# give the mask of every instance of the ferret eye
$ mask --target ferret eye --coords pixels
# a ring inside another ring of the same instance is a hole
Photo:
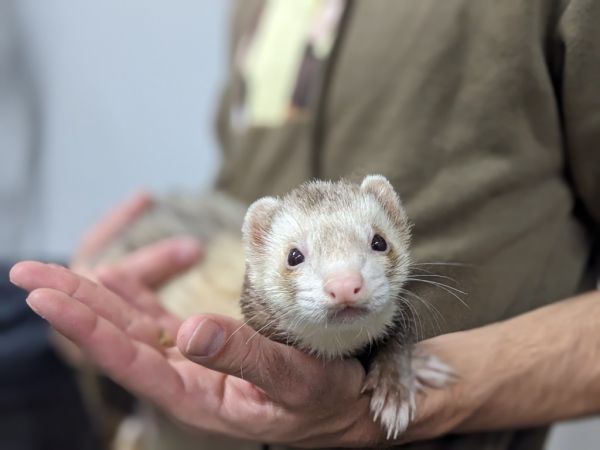
[[[373,238],[371,243],[371,247],[374,251],[378,251],[382,252],[386,250],[387,248],[387,244],[384,238],[377,234],[375,234]]]
[[[287,261],[289,266],[296,266],[304,262],[305,257],[304,256],[297,248],[294,248],[289,252]]]

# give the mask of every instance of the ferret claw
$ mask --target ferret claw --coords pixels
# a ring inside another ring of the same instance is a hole
[[[362,392],[372,391],[370,406],[374,421],[379,420],[386,432],[387,439],[395,439],[406,430],[411,421],[415,419],[416,407],[416,394],[426,388],[443,388],[454,382],[457,378],[456,373],[439,359],[432,355],[420,351],[413,354],[410,363],[410,370],[403,366],[402,358],[386,356],[374,360],[362,388]],[[405,366],[408,360],[404,359]]]

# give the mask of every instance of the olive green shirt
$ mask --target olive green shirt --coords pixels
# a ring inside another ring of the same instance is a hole
[[[236,64],[237,51],[260,18],[261,0],[238,1],[232,17],[231,70],[219,112],[218,129],[225,159],[218,186],[248,202],[264,195],[282,194],[311,177],[333,179],[377,173],[387,176],[401,195],[414,226],[413,257],[417,263],[448,262],[456,265],[418,266],[455,279],[448,283],[466,293],[459,295],[468,307],[442,288],[417,283],[412,289],[430,308],[415,298],[415,306],[421,310],[420,337],[483,325],[571,296],[585,287],[600,217],[600,2],[593,0],[443,0],[388,0],[350,1],[343,13],[334,45],[313,86],[307,112],[276,126],[235,126],[232,117],[242,83]],[[411,445],[414,449],[541,449],[544,430],[522,430],[448,436],[436,441]]]

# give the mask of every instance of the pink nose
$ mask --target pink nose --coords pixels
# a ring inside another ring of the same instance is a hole
[[[324,289],[325,291],[333,302],[339,304],[349,304],[354,303],[359,300],[363,286],[363,279],[360,273],[356,272],[346,272],[348,273],[339,274],[329,279],[325,284]]]

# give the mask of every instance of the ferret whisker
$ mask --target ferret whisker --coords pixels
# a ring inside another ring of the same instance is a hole
[[[297,314],[294,321],[290,324],[290,329],[295,330],[299,327],[304,318],[303,317],[301,313],[299,314]]]
[[[415,338],[418,340],[420,335],[422,337],[424,333],[422,321],[421,317],[413,306],[407,301],[405,301],[409,310],[409,311],[401,310],[401,316],[403,323],[403,329],[414,329],[416,334]],[[412,312],[412,316],[416,319],[411,321],[410,322],[408,314],[410,312]]]
[[[443,287],[449,289],[453,291],[461,294],[466,295],[467,294],[463,291],[457,288],[438,281],[426,280],[419,278],[417,278],[419,275],[416,276],[412,277],[408,277],[407,276],[406,281],[420,281],[426,283],[434,284],[440,287]]]
[[[427,274],[433,274],[435,273],[430,270],[424,269],[425,268],[416,267],[413,265],[411,265],[410,270],[411,272],[415,270],[417,270],[421,272],[423,272]]]
[[[405,299],[400,295],[398,295],[398,301],[400,302],[400,306],[394,315],[399,316],[400,321],[402,321],[402,325],[405,325],[405,320],[406,320],[404,312],[405,312],[404,307],[405,306],[409,306]]]
[[[249,337],[245,343],[245,345],[248,345],[251,340],[258,334],[266,328],[273,324],[277,319],[272,319],[274,320],[270,321],[262,327],[257,330]],[[255,316],[252,316],[232,333],[229,337],[226,342],[228,342],[233,336],[235,334],[239,331],[247,324],[252,320],[256,318],[256,314]],[[242,364],[241,366],[240,364],[240,378],[244,380],[243,368]]]
[[[369,332],[368,328],[365,328],[367,334],[369,345],[369,354],[371,354],[372,350],[373,339],[370,333]]]
[[[471,264],[466,263],[450,262],[423,262],[417,263],[413,262],[412,261],[411,266],[419,266],[440,265],[445,266],[466,267],[473,267],[473,265]]]
[[[415,311],[410,301],[399,294],[399,299],[403,305],[407,307],[411,311],[412,311],[416,321],[415,327],[419,326],[422,330],[421,318]],[[399,312],[402,323],[405,328],[409,324],[407,317],[405,313],[406,312],[404,308],[400,308]],[[406,290],[400,288],[399,292],[402,294]]]
[[[230,334],[230,336],[226,339],[225,344],[227,344],[233,337],[236,334],[252,320],[252,319],[256,317],[254,316],[244,322]]]
[[[406,294],[410,295],[426,307],[429,312],[430,312],[429,321],[434,327],[434,331],[438,333],[442,332],[443,328],[440,323],[440,320],[445,321],[445,317],[443,315],[435,305],[428,301],[424,299],[415,293],[407,290]],[[413,313],[414,314],[421,318],[421,314],[411,304]],[[422,331],[421,340],[425,337],[424,329],[422,326]]]
[[[248,339],[245,344],[248,345],[251,340],[263,330],[267,328],[277,321],[277,319],[273,319],[263,326],[254,332]]]
[[[426,307],[431,314],[431,319],[436,323],[430,322],[431,323],[438,328],[438,331],[441,332],[442,328],[439,323],[438,318],[445,320],[443,315],[434,305],[429,302],[425,300],[415,293],[406,289],[401,289],[401,292],[414,298]],[[410,302],[407,303],[413,312],[413,314],[420,318],[421,318],[418,312]],[[425,337],[423,332],[421,338]]]
[[[421,340],[424,335],[424,328],[421,316],[411,303],[410,301],[401,297],[404,302],[412,314],[414,318],[414,322],[416,336],[415,337],[417,341]],[[401,314],[404,321],[404,326],[407,327],[407,320],[403,310]]]
[[[398,299],[402,305],[402,307],[396,312],[395,316],[395,320],[399,322],[403,330],[406,328],[406,322],[405,307],[408,308],[408,306],[405,306],[405,302],[400,295],[399,297],[398,295]],[[416,328],[416,324],[415,322],[415,326]]]
[[[339,354],[342,354],[342,344],[339,338],[339,336],[340,335],[336,334],[334,335],[337,345]]]
[[[454,278],[444,275],[435,274],[431,273],[426,273],[428,274],[414,274],[411,276],[418,277],[431,278],[435,278],[444,279],[452,282],[456,284],[458,284],[458,283]]]
[[[466,308],[470,310],[470,306],[461,298],[459,297],[458,293],[463,295],[467,295],[466,292],[454,287],[446,285],[446,284],[430,280],[426,280],[415,278],[407,278],[407,282],[408,281],[420,282],[435,286],[443,290],[455,298]]]
[[[355,338],[356,339],[363,333],[364,329],[364,328],[365,327],[361,326],[356,335]]]

